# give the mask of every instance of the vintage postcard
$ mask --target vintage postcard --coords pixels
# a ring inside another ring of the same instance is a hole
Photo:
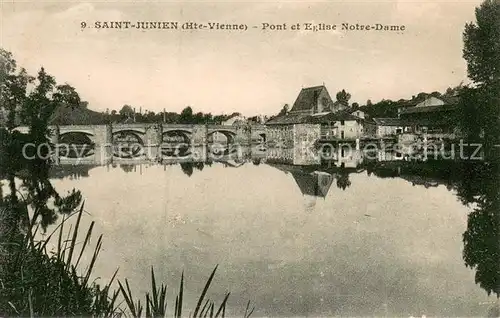
[[[126,317],[500,317],[500,0],[257,1],[65,0],[0,0],[0,317],[40,317],[65,316]]]

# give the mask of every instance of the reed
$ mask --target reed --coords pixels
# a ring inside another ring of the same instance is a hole
[[[124,316],[141,317],[167,317],[167,286],[163,283],[158,286],[154,268],[151,266],[151,290],[145,293],[143,300],[134,297],[128,279],[117,281],[119,288],[112,290],[118,270],[113,275],[109,281],[102,286],[91,278],[102,247],[102,235],[99,236],[92,250],[88,251],[91,245],[91,240],[95,223],[93,221],[85,232],[81,231],[81,221],[84,209],[84,203],[78,210],[68,216],[63,216],[62,222],[43,240],[37,240],[39,227],[30,222],[27,232],[14,244],[8,261],[2,269],[0,280],[0,316],[79,316],[112,317]],[[218,266],[216,266],[209,277],[199,297],[195,308],[191,317],[225,317],[227,303],[230,293],[227,294],[217,307],[215,302],[207,298],[207,292],[213,280]],[[173,317],[177,318],[186,316],[183,310],[184,284],[184,273],[182,273],[178,292],[175,299]],[[82,267],[82,257],[88,253],[91,257],[86,267]],[[249,310],[249,301],[243,317],[248,318],[254,310]],[[55,238],[55,251],[50,251],[48,247]],[[68,219],[76,218],[74,225],[68,226]],[[79,236],[84,233],[83,243],[79,243]]]
[[[40,228],[30,221],[26,234],[11,246],[9,260],[5,262],[2,271],[2,284],[0,284],[0,299],[7,299],[7,304],[0,305],[0,311],[1,315],[36,316],[78,315],[91,316],[112,316],[116,313],[118,292],[111,292],[111,287],[117,273],[102,287],[94,281],[89,281],[102,245],[102,235],[98,238],[89,263],[84,269],[79,269],[80,261],[84,252],[88,248],[94,225],[93,221],[86,232],[85,239],[78,252],[77,245],[78,236],[80,229],[80,223],[84,208],[83,204],[75,214],[76,218],[75,226],[71,226],[67,233],[67,238],[63,235],[68,217],[64,217],[60,225],[44,240],[36,240]],[[53,237],[57,237],[55,252],[48,251],[48,247]],[[75,255],[79,256],[74,260]]]

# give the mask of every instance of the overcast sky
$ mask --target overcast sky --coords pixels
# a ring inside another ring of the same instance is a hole
[[[19,64],[34,74],[42,65],[61,83],[66,82],[74,86],[91,108],[97,110],[120,109],[123,104],[129,104],[141,109],[179,111],[189,104],[197,111],[217,113],[237,111],[249,116],[261,113],[274,114],[286,103],[292,104],[302,87],[325,84],[333,98],[337,91],[345,89],[353,95],[351,101],[363,104],[368,100],[410,98],[420,92],[443,91],[466,80],[466,66],[462,56],[462,35],[464,24],[474,20],[474,9],[481,1],[379,1],[279,2],[232,2],[188,3],[156,1],[101,2],[59,1],[36,3],[1,0],[1,46],[13,53]],[[406,25],[405,32],[349,31],[302,32],[293,31],[267,32],[256,28],[245,31],[199,31],[80,29],[81,20],[91,25],[96,21],[157,21],[241,23],[258,26],[265,22],[294,24],[307,22],[337,24],[348,23]]]

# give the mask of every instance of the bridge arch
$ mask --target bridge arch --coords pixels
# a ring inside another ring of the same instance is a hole
[[[113,132],[112,136],[113,152],[113,156],[120,158],[135,158],[143,155],[144,151],[144,134],[142,131],[135,129],[123,129]]]
[[[167,158],[175,158],[180,159],[189,157],[191,154],[191,146],[192,132],[188,130],[184,129],[173,129],[162,132],[161,155]]]
[[[61,157],[72,158],[83,158],[91,156],[95,153],[95,143],[92,139],[93,135],[91,132],[75,130],[77,131],[68,131],[60,133],[57,147],[57,155]]]
[[[75,133],[79,133],[84,134],[89,136],[93,136],[95,135],[93,131],[84,129],[71,129],[67,130],[63,129],[60,129],[59,132],[60,136],[64,135],[62,134]]]
[[[207,134],[207,138],[209,142],[216,143],[222,143],[221,140],[216,140],[219,139],[219,134],[223,135],[226,139],[227,140],[225,140],[227,144],[232,144],[235,142],[236,132],[230,130],[224,129],[216,129],[209,131]]]

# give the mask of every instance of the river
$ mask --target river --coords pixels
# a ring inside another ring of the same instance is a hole
[[[162,164],[157,163],[59,166],[53,172],[53,184],[61,194],[74,188],[81,190],[85,201],[84,226],[96,221],[95,233],[102,233],[104,238],[103,248],[95,272],[104,284],[119,267],[118,279],[128,278],[135,295],[150,288],[150,270],[153,265],[158,279],[167,283],[171,309],[177,293],[182,270],[185,274],[186,308],[194,308],[195,300],[215,265],[219,266],[209,292],[209,297],[221,302],[225,292],[231,291],[227,315],[242,315],[248,300],[255,306],[253,317],[272,316],[473,316],[484,315],[493,300],[474,281],[474,271],[464,266],[462,235],[467,227],[467,217],[472,208],[462,204],[452,186],[442,179],[430,177],[400,166],[373,170],[362,165],[342,170],[333,166],[305,167],[254,160],[234,162]]]

